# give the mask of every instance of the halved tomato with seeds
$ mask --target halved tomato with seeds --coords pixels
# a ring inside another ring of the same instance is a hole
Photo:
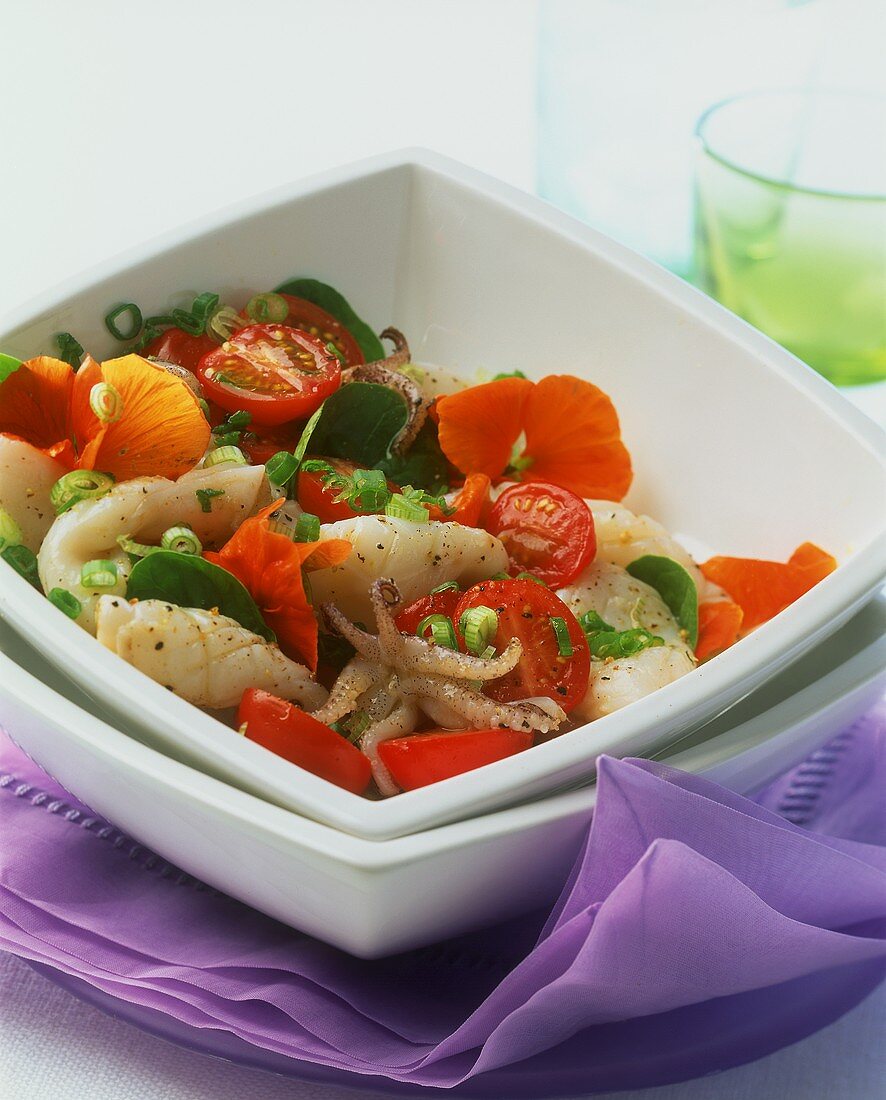
[[[341,369],[338,359],[317,339],[296,329],[281,324],[262,324],[248,326],[234,333],[229,341],[203,356],[197,367],[197,373],[209,398],[227,411],[245,410],[250,413],[254,424],[270,427],[309,417],[341,383]]]
[[[365,363],[365,358],[358,342],[348,329],[334,316],[309,300],[285,294],[277,295],[286,301],[289,308],[289,313],[285,320],[286,325],[312,335],[324,345],[332,343],[343,358],[346,366],[353,366]]]
[[[498,618],[498,628],[493,641],[499,653],[514,636],[522,643],[522,656],[512,671],[487,683],[484,688],[486,694],[502,703],[544,695],[557,702],[567,713],[581,701],[587,689],[590,669],[590,656],[584,632],[570,609],[549,589],[530,579],[486,580],[473,586],[463,595],[452,615],[460,645],[464,645],[459,626],[462,614],[470,608],[483,605],[494,609]],[[551,619],[561,619],[569,640],[567,645],[560,638]]]

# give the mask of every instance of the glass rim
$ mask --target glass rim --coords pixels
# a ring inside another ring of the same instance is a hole
[[[854,191],[820,188],[794,183],[774,175],[768,175],[743,166],[714,149],[704,132],[705,126],[715,114],[728,107],[740,102],[758,98],[795,96],[818,97],[851,98],[886,104],[886,96],[869,92],[835,88],[776,87],[742,92],[718,100],[703,111],[696,122],[693,135],[702,151],[713,160],[742,176],[781,190],[825,198],[866,202],[886,202],[886,191]]]

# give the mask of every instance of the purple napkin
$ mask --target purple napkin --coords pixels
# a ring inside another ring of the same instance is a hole
[[[430,948],[378,961],[360,961],[271,920],[181,874],[73,800],[6,739],[0,740],[0,947],[84,981],[100,992],[160,1013],[191,1028],[218,1029],[274,1057],[296,1058],[336,1072],[478,1095],[533,1095],[664,1083],[759,1056],[844,1012],[882,978],[886,959],[886,847],[886,715],[880,712],[860,721],[753,801],[659,763],[601,759],[597,808],[583,852],[553,910]],[[760,1025],[781,1012],[786,1023],[777,1033]],[[736,1033],[737,1042],[723,1045],[722,1033]]]

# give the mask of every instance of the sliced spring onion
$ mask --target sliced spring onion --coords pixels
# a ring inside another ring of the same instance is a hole
[[[198,398],[198,404],[205,418],[208,420],[210,419],[211,412],[207,401],[202,398]]]
[[[105,382],[100,382],[93,385],[89,394],[89,404],[92,411],[102,423],[113,423],[119,420],[123,414],[124,404],[122,397],[115,387]]]
[[[220,489],[208,488],[195,490],[195,494],[200,505],[201,509],[204,513],[212,513],[212,499],[218,497],[225,495],[225,491]]]
[[[202,335],[205,333],[208,321],[218,307],[219,299],[218,294],[210,292],[204,292],[197,296],[192,304],[191,311],[191,315],[200,326],[200,331],[196,335]]]
[[[38,572],[36,555],[27,547],[22,544],[4,547],[0,552],[0,556],[5,561],[22,577],[40,591],[40,584]]]
[[[240,443],[242,432],[234,430],[215,435],[214,441],[215,447],[234,446]]]
[[[632,628],[622,631],[596,631],[587,636],[589,649],[592,657],[598,659],[631,657],[645,649],[664,645],[664,639],[643,628]]]
[[[435,587],[430,590],[431,595],[440,593],[451,590],[460,591],[460,587],[457,581],[450,580]]]
[[[294,540],[297,542],[314,542],[318,540],[320,536],[320,521],[318,516],[310,513],[302,513],[298,518],[295,525],[294,534]]]
[[[135,303],[127,302],[114,307],[105,317],[105,323],[108,330],[115,339],[125,342],[136,339],[143,328],[143,319],[141,311]],[[128,315],[129,323],[126,331],[121,330],[117,323],[117,319]]]
[[[332,341],[326,343],[326,351],[335,356],[342,366],[346,366],[346,359],[344,355]]]
[[[166,530],[161,537],[161,548],[183,554],[200,555],[202,548],[202,543],[191,528],[183,526],[175,526]]]
[[[211,429],[214,434],[223,434],[228,431],[245,429],[249,424],[251,420],[251,414],[245,410],[237,410],[226,417],[222,423]]]
[[[372,470],[357,469],[353,473],[354,498],[365,511],[376,511],[386,507],[392,498],[392,494],[388,488],[384,474],[379,470]]]
[[[364,732],[371,723],[371,719],[365,710],[360,710],[341,721],[343,733],[351,742],[357,742]]]
[[[495,654],[496,650],[494,646],[490,645],[479,655],[482,659],[487,660],[492,658]]]
[[[450,619],[444,615],[436,613],[425,617],[417,624],[416,633],[419,637],[426,638],[427,631],[430,630],[431,640],[436,644],[453,650],[457,649],[457,642],[454,628]]]
[[[246,323],[240,313],[232,307],[225,305],[216,310],[207,322],[206,333],[221,344],[230,339],[234,332],[244,327]]]
[[[600,631],[613,632],[614,628],[609,624],[594,610],[590,610],[579,616],[579,623],[585,633],[590,634]]]
[[[248,303],[245,309],[247,316],[258,323],[282,323],[288,318],[289,308],[287,301],[280,295],[272,292],[255,295]]]
[[[113,561],[102,559],[95,559],[85,562],[81,568],[81,585],[85,588],[94,589],[111,588],[117,583],[118,577],[117,565]]]
[[[117,542],[123,551],[134,556],[141,558],[156,552],[161,548],[154,546],[140,543],[132,539],[126,535],[117,537]]]
[[[21,544],[22,540],[22,532],[20,527],[11,515],[4,509],[0,506],[0,550],[9,547]]]
[[[50,491],[50,500],[57,514],[61,514],[80,501],[102,498],[113,487],[115,480],[112,475],[91,470],[80,469],[71,471],[56,482]]]
[[[203,468],[209,468],[220,463],[229,462],[233,462],[238,465],[244,465],[248,464],[246,457],[238,447],[229,445],[220,447],[210,452],[206,456],[203,461]]]
[[[82,604],[72,593],[62,588],[52,588],[47,597],[51,603],[71,619],[76,619],[80,614],[82,610]]]
[[[272,484],[283,487],[291,479],[298,467],[298,461],[290,451],[280,451],[273,455],[265,464],[265,473]]]
[[[401,493],[395,493],[385,506],[385,514],[390,517],[406,520],[415,523],[427,523],[429,518],[427,508],[406,499]]]
[[[544,587],[549,587],[545,582],[530,572],[524,571],[517,573],[515,579],[522,579],[530,581]]]
[[[493,609],[485,605],[480,605],[468,609],[463,613],[459,621],[459,628],[464,638],[465,644],[468,651],[475,655],[480,655],[494,640],[498,627],[498,616]]]
[[[59,357],[70,365],[76,371],[80,365],[85,351],[83,347],[69,332],[60,332],[54,337],[55,343],[59,350]]]
[[[561,616],[551,616],[549,620],[557,642],[559,655],[562,657],[572,657],[574,650],[566,622]]]

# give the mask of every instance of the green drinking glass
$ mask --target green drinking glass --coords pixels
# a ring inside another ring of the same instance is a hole
[[[695,281],[734,312],[776,340],[837,385],[868,383],[886,378],[886,98],[847,92],[803,91],[767,91],[743,95],[713,106],[702,116],[696,128],[695,221]]]

